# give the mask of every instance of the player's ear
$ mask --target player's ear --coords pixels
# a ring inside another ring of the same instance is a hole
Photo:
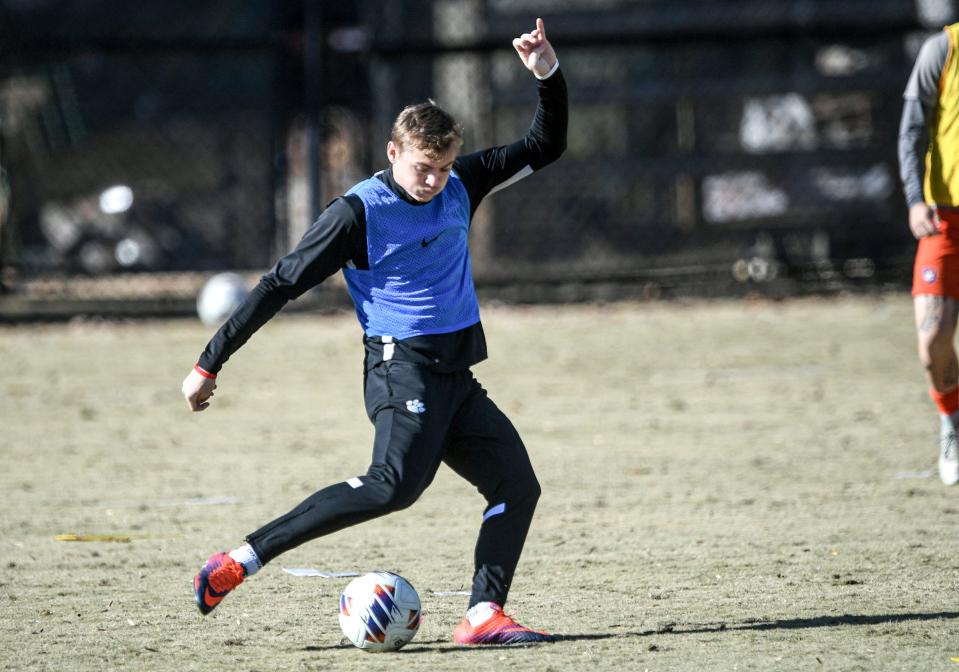
[[[388,141],[387,148],[387,156],[390,163],[395,163],[399,152],[399,147],[392,141]]]

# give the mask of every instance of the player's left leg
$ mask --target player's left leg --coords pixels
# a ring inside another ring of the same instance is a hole
[[[479,383],[473,380],[471,394],[458,410],[451,426],[448,449],[444,461],[455,471],[476,486],[487,502],[475,551],[475,570],[468,613],[454,633],[454,641],[460,644],[517,644],[552,641],[551,635],[521,626],[502,611],[526,538],[541,490],[522,441],[509,419],[495,406]]]
[[[914,265],[912,294],[914,298],[915,320],[919,358],[926,370],[930,395],[940,414],[940,453],[938,465],[941,480],[948,485],[959,483],[959,367],[954,342],[959,304],[959,211],[942,207],[938,212],[940,220],[940,234],[919,238]]]

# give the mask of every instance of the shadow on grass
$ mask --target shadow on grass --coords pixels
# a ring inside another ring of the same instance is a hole
[[[658,635],[682,635],[744,631],[788,630],[848,626],[859,626],[952,619],[959,619],[959,611],[865,615],[849,614],[765,621],[749,620],[739,623],[717,623],[681,625],[673,623],[667,623],[654,630],[568,634],[554,634],[556,643],[582,641],[648,637]],[[443,653],[456,652],[465,653],[503,649],[530,648],[550,644],[457,646],[446,640],[417,640],[402,649],[399,654]],[[345,641],[336,645],[302,647],[302,651],[311,652],[353,648]]]
[[[424,640],[417,639],[396,653],[400,655],[409,654],[436,653],[488,651],[502,649],[519,649],[540,646],[543,644],[465,646],[457,645],[446,639]],[[345,641],[338,644],[321,646],[313,645],[302,647],[301,652],[314,652],[331,651],[341,649],[352,649],[353,645]],[[585,635],[586,638],[601,638],[623,636],[610,634]],[[635,635],[640,633],[629,633]]]
[[[959,612],[953,611],[942,611],[938,612],[929,612],[869,615],[854,614],[834,615],[792,619],[784,619],[769,621],[749,621],[737,624],[713,624],[698,630],[685,630],[681,632],[709,632],[720,631],[724,629],[735,630],[755,630],[759,631],[781,629],[785,630],[842,626],[847,625],[857,626],[932,620],[953,619],[959,618]]]
[[[864,615],[860,614],[833,615],[804,618],[769,620],[748,620],[738,623],[717,622],[717,623],[680,625],[675,623],[667,623],[656,629],[637,632],[569,634],[556,635],[557,641],[598,640],[625,637],[644,637],[667,634],[684,635],[693,634],[716,633],[727,631],[758,631],[803,629],[846,626],[859,626],[939,620],[959,619],[959,611],[930,612]]]

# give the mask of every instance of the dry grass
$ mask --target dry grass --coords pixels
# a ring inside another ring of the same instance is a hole
[[[234,357],[222,374],[213,410],[191,416],[178,394],[179,384],[209,335],[192,321],[1,328],[0,333],[0,486],[6,494],[0,546],[0,670],[358,670],[387,664],[397,669],[628,670],[950,670],[958,653],[956,490],[943,487],[933,474],[937,423],[915,358],[908,296],[889,297],[799,301],[781,304],[732,302],[520,309],[486,307],[484,314],[492,357],[475,372],[522,432],[545,490],[508,605],[522,621],[559,633],[558,644],[515,650],[459,650],[448,642],[467,598],[433,593],[467,588],[482,499],[446,467],[415,507],[296,549],[274,562],[205,619],[195,611],[188,588],[207,554],[228,546],[319,487],[364,471],[372,433],[361,402],[359,333],[352,316],[277,318]],[[346,581],[296,578],[281,571],[285,565],[356,571],[381,567],[405,574],[419,590],[427,616],[418,636],[403,652],[375,659],[342,643],[335,615],[337,596]],[[56,541],[60,533],[128,534],[129,543]],[[200,504],[214,495],[227,503]]]

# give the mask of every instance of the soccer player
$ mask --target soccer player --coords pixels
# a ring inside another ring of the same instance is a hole
[[[918,241],[912,287],[919,357],[926,370],[932,399],[941,415],[939,468],[940,479],[949,486],[959,482],[959,440],[956,433],[959,420],[959,362],[954,344],[959,303],[959,52],[959,24],[953,24],[926,40],[919,53],[905,90],[898,144],[901,177],[909,210],[909,227]],[[925,151],[924,162],[920,157],[920,148]]]
[[[517,54],[538,81],[538,104],[527,136],[511,144],[458,156],[463,131],[451,116],[431,101],[405,108],[396,119],[386,149],[390,167],[353,186],[346,195],[333,201],[290,253],[278,261],[210,341],[181,387],[191,410],[200,412],[209,406],[221,367],[238,348],[285,304],[341,269],[365,335],[365,407],[375,429],[371,465],[366,473],[329,486],[312,495],[288,513],[252,532],[238,548],[211,556],[194,580],[195,599],[202,614],[207,614],[232,590],[278,555],[305,542],[412,505],[432,480],[442,461],[475,486],[486,500],[474,558],[475,568],[468,612],[453,634],[458,644],[509,644],[550,641],[552,636],[518,624],[502,612],[540,492],[526,449],[509,419],[495,406],[469,369],[488,355],[471,273],[467,239],[471,219],[482,199],[555,161],[565,149],[568,113],[566,84],[541,18],[535,28],[512,41]]]

